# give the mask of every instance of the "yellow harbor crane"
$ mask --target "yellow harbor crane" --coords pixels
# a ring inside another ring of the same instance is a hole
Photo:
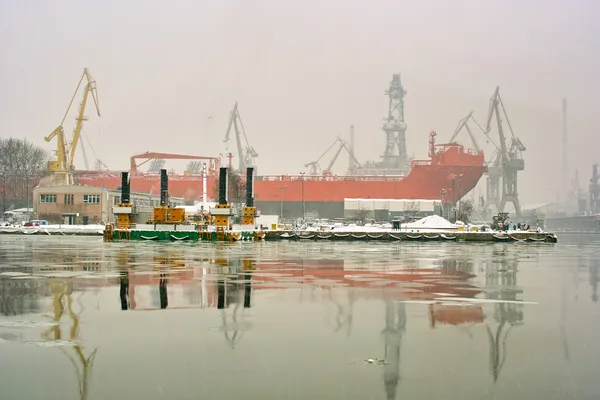
[[[93,98],[98,116],[100,116],[100,113],[96,82],[90,74],[88,69],[84,67],[84,70],[69,105],[59,126],[50,134],[44,138],[49,143],[55,136],[57,139],[57,144],[56,159],[48,162],[48,170],[54,174],[54,184],[59,185],[69,185],[73,184],[74,158],[84,121],[89,120],[84,115],[86,104],[90,93]],[[76,119],[76,124],[71,142],[67,143],[63,127],[64,122],[70,110],[74,100],[84,79],[86,80],[83,96]]]

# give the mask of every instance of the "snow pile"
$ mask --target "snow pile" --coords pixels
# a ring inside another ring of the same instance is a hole
[[[429,229],[452,230],[457,230],[457,225],[452,223],[440,216],[436,215],[431,215],[410,223],[404,224],[400,228],[409,230],[416,229]]]

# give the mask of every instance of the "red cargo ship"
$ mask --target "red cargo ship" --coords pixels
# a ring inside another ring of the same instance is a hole
[[[403,199],[440,200],[446,203],[455,203],[475,187],[486,169],[483,152],[465,150],[462,145],[455,143],[436,145],[434,141],[435,132],[430,134],[430,151],[428,160],[412,160],[409,173],[405,176],[393,175],[354,175],[336,176],[331,174],[314,176],[304,175],[284,175],[256,176],[254,188],[256,205],[263,214],[280,214],[282,209],[285,217],[301,217],[304,209],[307,213],[316,213],[321,216],[331,218],[342,217],[344,213],[344,198]],[[169,175],[169,191],[171,196],[198,201],[202,199],[202,175],[173,175]],[[103,186],[113,189],[120,185],[120,177],[118,173],[77,173],[75,179],[78,184],[90,186]],[[158,194],[160,186],[160,176],[151,174],[133,172],[131,178],[131,191]],[[211,163],[207,177],[207,198],[215,201],[218,175],[218,163]]]

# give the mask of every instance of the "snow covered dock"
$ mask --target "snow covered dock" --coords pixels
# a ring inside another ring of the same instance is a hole
[[[350,241],[370,240],[389,241],[452,241],[485,242],[529,242],[556,243],[557,239],[555,234],[538,230],[530,230],[494,231],[488,227],[465,225],[459,222],[455,224],[437,215],[432,215],[413,222],[401,225],[400,230],[385,226],[332,226],[326,227],[322,226],[296,230],[278,231],[270,231],[266,232],[265,240],[327,240]]]
[[[41,225],[37,226],[0,226],[0,234],[13,234],[36,235],[51,235],[74,236],[102,236],[104,231],[104,225]]]

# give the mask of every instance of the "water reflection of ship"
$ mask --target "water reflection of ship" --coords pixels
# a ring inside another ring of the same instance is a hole
[[[383,292],[385,307],[385,329],[381,332],[384,346],[383,379],[387,399],[395,399],[400,379],[401,342],[406,330],[405,300],[432,300],[440,296],[440,293],[452,296],[472,298],[483,291],[469,282],[473,277],[473,262],[456,260],[441,260],[439,267],[422,268],[416,267],[396,269],[390,268],[365,268],[362,262],[359,269],[347,260],[288,260],[284,263],[260,264],[257,269],[262,271],[275,270],[280,271],[284,265],[286,277],[293,276],[298,283],[319,287],[329,292],[330,298],[336,307],[335,328],[336,333],[344,327],[348,337],[351,333],[353,318],[353,305],[357,299],[381,298]],[[457,325],[467,323],[482,323],[484,318],[482,307],[478,305],[448,305],[440,302],[430,305],[430,324],[432,328],[439,324]],[[261,289],[270,287],[264,283],[271,283],[277,288],[278,277],[270,275],[255,276],[254,281],[261,281]],[[337,285],[332,282],[347,286],[348,297],[345,302],[336,297],[333,290]],[[384,291],[374,290],[381,287]]]
[[[251,280],[254,260],[217,258],[213,261],[217,276],[215,301],[211,301],[212,288],[216,285],[214,281],[208,282],[208,269],[205,265],[201,270],[201,276],[200,283],[194,279],[194,270],[186,267],[186,263],[182,254],[176,254],[168,252],[154,258],[154,264],[155,274],[139,273],[132,266],[136,261],[125,248],[116,257],[116,268],[119,273],[119,295],[122,310],[148,310],[181,308],[169,306],[168,286],[169,280],[175,278],[178,284],[186,285],[186,292],[189,299],[191,293],[200,291],[201,301],[200,307],[214,306],[221,311],[222,325],[220,329],[223,333],[228,343],[234,348],[237,341],[241,339],[244,331],[250,329],[251,324],[245,320],[243,309],[251,308]],[[135,287],[140,285],[147,286],[156,286],[157,290],[151,292],[158,295],[158,304],[149,308],[136,308],[135,295]],[[190,304],[195,304],[196,295],[193,295]]]
[[[66,312],[70,317],[72,322],[68,339],[75,353],[75,357],[67,352],[68,346],[58,347],[69,359],[76,371],[80,399],[87,399],[90,374],[91,373],[97,350],[96,348],[87,356],[85,356],[83,347],[79,342],[79,329],[80,319],[79,315],[73,311],[73,286],[71,280],[66,280],[52,279],[49,284],[53,295],[53,308],[54,314],[53,319],[56,324],[43,333],[43,338],[47,340],[64,341],[61,326],[62,319],[65,314],[65,299],[66,301]],[[79,300],[78,302],[82,309],[82,304]]]
[[[116,269],[120,275],[119,280],[119,295],[122,310],[137,310],[135,291],[136,286],[157,286],[157,290],[152,292],[156,301],[155,306],[148,309],[165,309],[169,306],[168,289],[169,276],[177,273],[177,277],[184,281],[191,279],[193,274],[191,270],[183,270],[186,265],[183,253],[179,252],[175,253],[158,249],[162,254],[154,256],[153,271],[149,274],[136,273],[134,268],[135,258],[129,250],[125,248],[117,252],[116,261]]]
[[[510,259],[505,246],[494,251],[492,262],[486,263],[485,274],[486,286],[488,290],[486,294],[486,299],[509,301],[495,303],[493,316],[498,325],[494,331],[488,324],[487,330],[490,347],[490,356],[489,363],[490,371],[495,382],[497,381],[505,361],[507,353],[507,339],[512,328],[522,324],[524,319],[523,304],[516,304],[518,294],[524,292],[517,287],[518,258],[514,256]]]

